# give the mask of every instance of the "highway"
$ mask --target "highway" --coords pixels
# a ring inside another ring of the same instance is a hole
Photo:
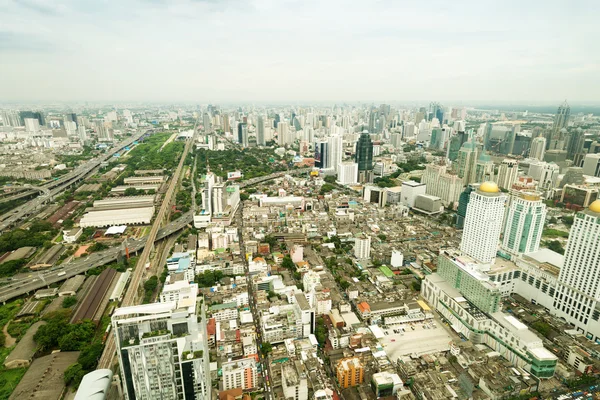
[[[136,267],[133,272],[131,279],[120,307],[127,307],[137,304],[146,264],[149,260],[151,251],[158,235],[159,229],[170,209],[172,199],[177,187],[186,158],[190,150],[196,141],[198,120],[195,122],[192,139],[187,141],[176,171],[173,173],[171,181],[163,199],[161,207],[156,217],[149,234],[146,240],[146,244],[138,260]],[[108,335],[103,353],[98,364],[98,369],[107,368],[111,368],[116,354],[115,333]]]
[[[56,180],[41,186],[44,190],[43,194],[12,210],[0,216],[0,233],[11,227],[21,220],[31,215],[41,206],[55,197],[65,192],[67,188],[76,182],[84,179],[104,162],[113,157],[113,155],[140,138],[145,134],[152,131],[145,131],[147,132],[137,134],[119,143],[106,153],[92,159],[85,164],[78,167],[74,170]]]
[[[36,193],[41,193],[44,195],[49,195],[50,192],[48,188],[37,186],[30,185],[22,186],[13,186],[8,187],[11,189],[19,191],[19,193],[14,194],[4,197],[0,198],[0,203],[2,203],[16,200],[30,196],[34,195]]]
[[[20,274],[11,278],[5,278],[0,283],[7,283],[3,286],[0,286],[0,302],[4,303],[9,300],[45,287],[51,284],[65,280],[71,277],[85,272],[93,268],[108,264],[117,260],[118,256],[121,251],[121,247],[114,247],[109,249],[94,253],[84,258],[79,258],[52,269],[38,272],[32,272],[28,274]],[[154,241],[159,241],[181,230],[193,221],[193,214],[189,212],[159,230]],[[130,253],[136,252],[144,248],[148,242],[148,236],[137,240],[128,240],[127,245]],[[57,275],[65,271],[64,275],[59,276]]]

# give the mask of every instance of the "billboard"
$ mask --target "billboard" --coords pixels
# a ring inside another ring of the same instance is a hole
[[[240,171],[234,171],[232,172],[228,172],[227,176],[228,180],[232,180],[239,179],[243,176],[242,175]]]

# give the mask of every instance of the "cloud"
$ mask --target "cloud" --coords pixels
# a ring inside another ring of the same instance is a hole
[[[59,7],[52,7],[42,0],[13,0],[16,4],[27,10],[46,15],[59,15]]]
[[[0,31],[0,53],[5,52],[32,53],[30,52],[43,53],[53,51],[49,46],[50,43],[34,35],[24,33],[14,32]]]

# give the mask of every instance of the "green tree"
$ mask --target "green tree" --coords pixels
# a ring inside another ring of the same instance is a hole
[[[69,229],[73,228],[74,224],[74,222],[72,218],[68,218],[63,221],[62,226],[63,229]]]
[[[86,373],[82,367],[79,363],[75,363],[67,368],[64,373],[63,377],[66,385],[71,385],[74,387],[78,387],[83,377]]]
[[[285,268],[289,270],[296,270],[295,265],[290,256],[288,255],[287,255],[283,257],[282,264],[281,264],[283,268]]]
[[[326,183],[323,185],[322,185],[319,193],[322,195],[323,195],[330,192],[334,190],[336,188],[332,184]]]
[[[68,296],[63,298],[62,305],[63,308],[69,308],[76,304],[77,302],[77,300],[75,296]]]
[[[316,338],[319,343],[320,346],[323,347],[325,346],[327,335],[327,329],[323,317],[318,317],[316,321],[315,334]]]
[[[560,254],[564,254],[564,249],[561,243],[557,240],[547,241],[546,244],[547,248]]]
[[[326,175],[324,179],[325,182],[330,184],[334,184],[336,183],[337,175]]]
[[[263,356],[264,357],[265,357],[273,350],[272,345],[268,342],[263,342],[261,345],[261,352]]]
[[[80,354],[78,358],[78,362],[82,367],[85,371],[90,371],[95,369],[104,349],[104,345],[99,341],[95,341],[82,349]]]
[[[128,188],[127,188],[124,193],[125,196],[134,196],[138,195],[138,190],[136,188],[132,187]]]

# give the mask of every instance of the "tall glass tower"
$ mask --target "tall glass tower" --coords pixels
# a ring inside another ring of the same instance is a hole
[[[369,133],[365,129],[361,134],[356,146],[356,156],[355,158],[358,165],[358,169],[359,177],[361,182],[368,182],[372,179],[373,163],[373,144],[370,137]]]
[[[514,255],[534,252],[538,250],[542,234],[546,213],[546,206],[542,201],[539,193],[523,191],[511,197],[504,222],[503,233],[502,250]]]

